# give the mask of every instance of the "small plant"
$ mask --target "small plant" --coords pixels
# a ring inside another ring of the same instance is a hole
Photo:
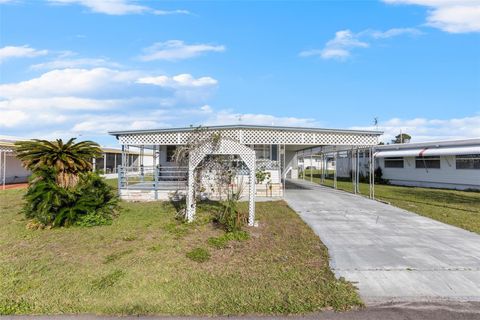
[[[192,260],[196,262],[201,263],[205,262],[209,260],[211,256],[209,252],[205,249],[200,247],[197,247],[186,254],[187,257]]]
[[[96,214],[90,213],[85,215],[78,217],[80,218],[76,221],[75,225],[83,227],[90,227],[104,225],[109,225],[112,223],[112,219],[110,219],[104,216]]]
[[[242,193],[242,188],[238,186],[237,190],[233,190],[233,187],[227,194],[227,198],[222,204],[223,208],[219,210],[214,218],[214,221],[220,224],[227,232],[231,232],[240,231],[244,225],[246,225],[248,217],[246,212],[238,209],[238,203]]]
[[[256,183],[258,184],[262,184],[265,180],[270,181],[271,176],[270,172],[268,172],[264,170],[257,170],[255,174],[256,178]]]

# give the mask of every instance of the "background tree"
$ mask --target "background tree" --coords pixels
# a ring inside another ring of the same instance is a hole
[[[56,183],[63,188],[71,188],[76,186],[78,182],[80,172],[91,171],[93,167],[92,159],[101,154],[101,149],[97,143],[90,141],[83,141],[75,144],[75,138],[71,138],[65,144],[61,138],[54,141],[41,140],[21,141],[15,143],[17,156],[22,162],[24,167],[34,172],[48,168],[52,168],[55,172]]]
[[[393,141],[392,139],[392,143],[395,144],[405,143],[409,143],[411,139],[411,136],[409,134],[405,133],[400,133],[402,134],[397,135]]]

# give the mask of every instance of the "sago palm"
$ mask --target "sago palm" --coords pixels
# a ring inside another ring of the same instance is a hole
[[[56,183],[63,188],[68,188],[73,187],[77,184],[80,173],[92,170],[92,159],[101,154],[101,149],[97,143],[90,141],[84,141],[75,143],[75,138],[72,138],[65,143],[60,138],[55,141],[40,140],[36,139],[29,141],[20,141],[15,143],[17,156],[22,162],[24,167],[34,172],[38,172],[50,168],[55,171],[56,179]]]

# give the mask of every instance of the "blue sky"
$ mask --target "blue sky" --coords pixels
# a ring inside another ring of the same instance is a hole
[[[385,141],[401,130],[412,135],[414,141],[480,137],[480,1],[418,0],[351,1],[250,1],[240,2],[218,1],[42,0],[0,0],[0,135],[34,138],[77,137],[96,140],[105,145],[115,145],[115,140],[105,133],[110,130],[225,124],[266,124],[339,128],[374,129],[373,118],[379,118],[378,128],[385,131]]]

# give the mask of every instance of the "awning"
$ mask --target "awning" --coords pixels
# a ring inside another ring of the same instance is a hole
[[[419,156],[419,154],[426,148],[422,148],[420,149],[416,149],[396,150],[390,150],[380,151],[375,153],[375,157],[414,157]]]
[[[427,149],[423,152],[423,156],[431,156],[452,155],[461,155],[476,154],[480,154],[480,146],[471,146],[469,147],[459,147],[439,148],[435,148]]]
[[[467,147],[457,147],[435,148],[422,148],[399,150],[386,150],[375,153],[375,157],[408,157],[431,156],[438,156],[459,155],[476,154],[480,154],[480,146],[469,146]]]

